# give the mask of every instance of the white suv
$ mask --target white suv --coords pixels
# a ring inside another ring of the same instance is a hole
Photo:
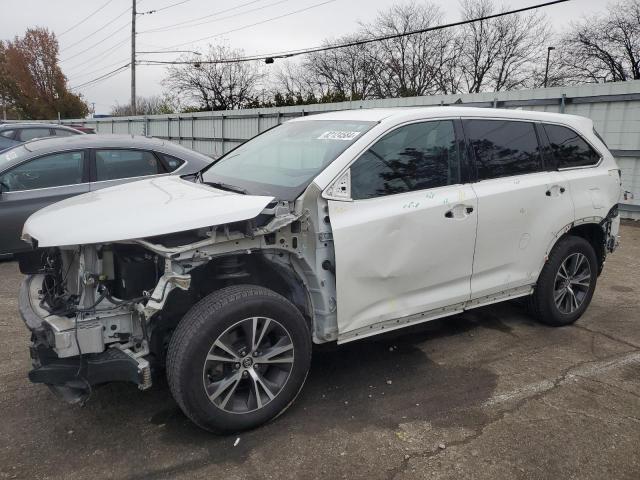
[[[308,375],[313,343],[347,342],[516,297],[530,296],[533,314],[542,322],[559,327],[576,321],[588,307],[607,254],[615,249],[619,223],[617,204],[621,189],[620,169],[587,118],[535,112],[444,107],[341,111],[293,120],[264,133],[233,150],[191,180],[168,176],[109,188],[59,202],[32,215],[24,226],[23,236],[36,250],[19,258],[22,272],[27,274],[20,295],[20,311],[32,334],[33,382],[45,383],[69,401],[85,401],[92,385],[124,379],[149,389],[155,372],[166,368],[171,392],[186,415],[203,428],[214,431],[232,431],[254,427],[277,416],[294,400]]]

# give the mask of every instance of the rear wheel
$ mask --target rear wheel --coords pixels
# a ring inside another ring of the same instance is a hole
[[[167,361],[167,371],[170,388],[174,397],[186,415],[199,426],[207,430],[221,432],[242,430],[255,427],[276,417],[286,409],[301,390],[309,369],[311,354],[310,333],[304,318],[295,306],[283,297],[265,288],[248,285],[226,287],[206,297],[192,308],[180,323],[170,343]]]
[[[580,318],[590,303],[596,286],[598,269],[597,258],[592,245],[583,238],[569,235],[560,240],[553,249],[540,275],[532,300],[532,311],[539,321],[554,326],[562,326],[571,324]]]

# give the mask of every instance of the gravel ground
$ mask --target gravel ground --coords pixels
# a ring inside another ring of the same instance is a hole
[[[407,331],[315,352],[312,369],[304,391],[291,409],[276,421],[255,431],[227,437],[213,436],[197,429],[179,411],[163,381],[146,393],[124,383],[97,389],[85,408],[59,402],[45,387],[30,384],[25,376],[29,369],[28,334],[17,313],[17,292],[21,276],[14,262],[0,263],[0,406],[0,478],[113,478],[124,479],[179,478],[258,478],[479,479],[604,479],[640,479],[640,227],[628,224],[622,227],[622,246],[608,261],[589,310],[575,326],[555,329],[535,324],[516,302],[474,310]]]

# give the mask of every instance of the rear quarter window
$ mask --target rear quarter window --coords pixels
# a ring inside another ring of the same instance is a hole
[[[184,161],[176,157],[162,153],[156,152],[161,158],[166,168],[167,172],[172,172],[179,168],[182,164],[186,163]]]
[[[569,128],[557,125],[545,124],[543,127],[549,141],[551,151],[558,169],[591,166],[598,163],[600,156],[578,133]]]

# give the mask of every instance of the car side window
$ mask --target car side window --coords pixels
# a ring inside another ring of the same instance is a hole
[[[173,172],[185,162],[180,159],[173,156],[161,153],[157,152],[162,158],[168,172]]]
[[[148,151],[120,149],[106,149],[104,150],[95,150],[96,181],[101,181],[154,175],[166,172],[154,154]]]
[[[569,128],[556,125],[544,124],[544,129],[550,144],[551,152],[555,159],[558,168],[566,168],[588,166],[598,163],[600,156],[590,145],[575,132]]]
[[[26,128],[18,130],[18,139],[24,142],[32,139],[50,137],[51,133],[49,128]]]
[[[16,130],[2,130],[4,131],[0,131],[0,136],[5,137],[11,139],[13,139],[15,131]]]
[[[365,199],[444,186],[459,183],[460,179],[460,162],[459,149],[456,141],[453,120],[439,120],[412,124],[397,128],[383,137],[364,153],[351,167],[351,191],[353,199]]]
[[[83,183],[84,152],[64,152],[41,157],[28,161],[13,168],[0,176],[3,190],[8,191],[20,191],[71,185]]]
[[[71,136],[79,134],[70,130],[60,129],[53,129],[54,134],[57,136],[62,137],[66,137]]]
[[[465,134],[474,153],[479,180],[526,174],[541,171],[542,167],[540,148],[533,123],[516,121],[500,120],[474,120],[463,120]]]

